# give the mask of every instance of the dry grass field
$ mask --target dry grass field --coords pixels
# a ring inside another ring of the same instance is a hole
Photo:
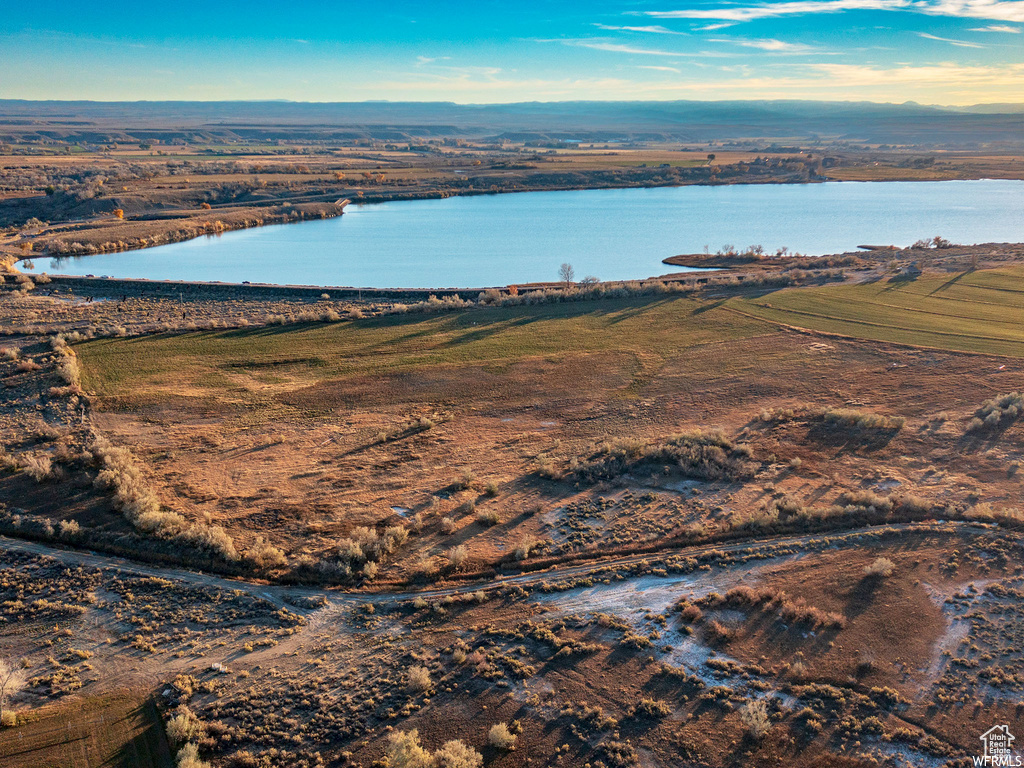
[[[684,293],[661,286],[604,296],[553,292],[537,303],[434,302],[400,307],[392,300],[347,307],[318,295],[255,297],[198,288],[189,311],[238,327],[157,326],[170,307],[158,296],[80,303],[7,286],[0,295],[0,314],[9,328],[0,352],[0,653],[26,677],[0,732],[0,761],[6,767],[137,765],[232,768],[465,768],[714,766],[967,766],[990,725],[1024,728],[1024,565],[1020,507],[1024,437],[1023,269],[1010,246],[908,252],[858,260],[830,284],[802,277],[779,289],[744,267]],[[915,279],[894,279],[890,258],[926,267]],[[283,313],[245,328],[242,318]]]

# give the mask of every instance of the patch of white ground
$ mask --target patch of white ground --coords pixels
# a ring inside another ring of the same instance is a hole
[[[682,596],[691,599],[701,598],[712,592],[723,592],[740,584],[756,584],[764,570],[795,559],[801,555],[788,556],[720,569],[701,570],[686,574],[672,574],[664,576],[640,576],[557,593],[535,593],[532,599],[546,606],[550,615],[578,614],[583,615],[610,614],[628,623],[637,633],[647,634],[654,629],[661,630],[661,636],[650,649],[659,661],[686,671],[701,678],[708,685],[740,686],[747,681],[708,668],[707,661],[711,658],[730,660],[728,656],[706,645],[695,635],[683,633],[677,618],[670,616],[667,625],[661,626],[646,617],[666,613]]]

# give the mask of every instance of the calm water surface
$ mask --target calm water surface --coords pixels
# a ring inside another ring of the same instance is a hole
[[[815,255],[853,250],[860,244],[908,245],[919,239],[938,235],[959,243],[1024,241],[1024,181],[985,180],[981,181],[843,183],[538,192],[350,206],[343,217],[240,231],[139,251],[62,260],[36,259],[34,271],[136,278],[376,287],[475,287],[557,279],[561,262],[573,263],[578,279],[591,274],[603,280],[642,278],[679,270],[660,264],[665,256],[759,243],[772,252],[780,246]]]

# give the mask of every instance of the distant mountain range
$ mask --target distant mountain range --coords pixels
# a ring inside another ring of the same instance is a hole
[[[962,147],[1016,147],[1024,145],[1024,104],[982,104],[969,107],[947,107],[859,102],[777,101],[717,101],[621,102],[583,101],[469,105],[444,102],[384,102],[316,103],[278,101],[182,102],[117,102],[0,100],[0,141],[58,140],[95,142],[138,139],[235,140],[343,140],[362,137],[389,140],[445,136],[523,140],[627,141],[664,139],[694,142],[750,139],[813,140]]]

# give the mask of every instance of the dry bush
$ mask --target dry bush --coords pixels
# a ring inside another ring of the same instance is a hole
[[[238,560],[238,553],[230,536],[221,527],[190,524],[179,514],[162,510],[158,499],[146,482],[131,453],[127,448],[115,447],[104,438],[98,437],[89,445],[89,451],[101,467],[94,485],[113,490],[115,507],[122,512],[137,530],[163,538],[177,540],[190,547],[202,550],[228,561]]]
[[[988,400],[975,412],[975,416],[968,425],[968,431],[992,430],[1010,425],[1024,414],[1024,395],[1020,392],[1010,392]]]
[[[665,702],[656,699],[644,698],[632,707],[631,714],[635,717],[639,718],[658,719],[666,717],[671,713],[672,709],[670,705]]]
[[[850,491],[842,493],[836,501],[839,506],[851,511],[856,508],[862,508],[868,511],[889,513],[892,509],[893,503],[889,497],[881,496],[865,489],[864,491]]]
[[[452,517],[444,517],[441,521],[440,526],[441,532],[447,535],[452,534],[457,528],[457,523]]]
[[[468,559],[468,548],[464,545],[459,545],[449,549],[445,554],[451,568],[458,570],[464,566]]]
[[[245,552],[245,558],[261,570],[268,571],[283,567],[288,563],[284,551],[268,542],[263,536],[257,536],[256,540]]]
[[[166,729],[167,735],[173,747],[180,748],[191,742],[196,742],[203,738],[205,731],[204,725],[187,706],[181,705],[175,711],[175,715],[167,722]]]
[[[0,358],[11,361],[17,360],[20,356],[20,349],[13,347],[4,347],[0,349]]]
[[[56,368],[58,376],[70,387],[80,393],[81,373],[77,358],[69,349],[62,357]]]
[[[517,545],[513,553],[515,560],[521,561],[529,558],[530,554],[544,543],[538,539],[530,537],[524,537]]]
[[[822,416],[825,423],[836,427],[872,430],[890,430],[899,431],[905,425],[905,419],[901,417],[892,417],[851,409],[830,408],[825,411]]]
[[[24,472],[30,476],[37,482],[43,482],[53,476],[53,466],[50,457],[40,454],[28,454],[22,461],[21,466]]]
[[[759,740],[769,733],[771,725],[766,702],[760,699],[745,704],[740,710],[740,717],[749,735],[753,738]]]
[[[211,768],[210,763],[200,759],[197,745],[193,743],[187,743],[179,751],[176,757],[176,768]]]
[[[354,570],[364,568],[365,564],[381,562],[389,555],[406,543],[409,533],[406,528],[399,526],[388,526],[380,535],[375,529],[363,526],[352,530],[348,537],[340,540],[337,547],[338,557]]]
[[[41,370],[41,365],[32,360],[22,360],[17,363],[16,370],[19,372],[33,372]]]
[[[505,722],[500,722],[493,725],[488,732],[488,743],[492,746],[499,749],[512,751],[515,747],[517,736],[509,728]]]
[[[482,510],[477,513],[476,519],[481,524],[488,527],[496,525],[500,522],[500,518],[497,512],[493,510]]]
[[[417,693],[421,693],[430,689],[433,683],[428,669],[421,665],[417,665],[409,669],[407,676],[408,678],[408,686],[410,690]]]
[[[584,459],[574,459],[569,468],[571,474],[578,480],[590,483],[613,479],[627,473],[643,468],[674,466],[688,476],[707,480],[744,479],[753,476],[754,467],[751,461],[751,451],[748,446],[735,444],[728,440],[721,430],[695,430],[671,436],[660,442],[648,443],[630,439],[621,439],[601,444],[595,453]]]
[[[802,680],[808,675],[808,669],[806,663],[798,658],[789,668],[788,672],[791,677],[796,680]]]
[[[891,576],[895,568],[893,561],[885,557],[879,557],[863,569],[865,576],[873,578],[885,578]]]
[[[419,734],[415,728],[408,731],[393,731],[388,737],[387,756],[390,768],[433,768],[435,761],[431,753],[419,744]]]
[[[483,763],[483,757],[477,750],[465,744],[460,740],[452,740],[445,743],[434,755],[437,768],[480,768]]]

